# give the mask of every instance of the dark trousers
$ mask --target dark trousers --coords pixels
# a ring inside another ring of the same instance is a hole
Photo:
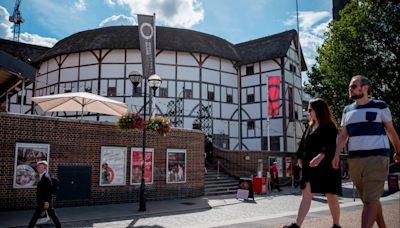
[[[29,223],[28,228],[33,228],[36,224],[36,223],[44,209],[43,204],[37,206],[33,215]],[[47,212],[49,216],[52,220],[56,227],[59,228],[61,227],[61,224],[56,214],[54,209],[50,203],[48,210],[47,208]]]
[[[277,176],[276,178],[272,178],[271,185],[271,192],[274,188],[277,189],[279,191],[281,191],[279,184],[279,179]]]

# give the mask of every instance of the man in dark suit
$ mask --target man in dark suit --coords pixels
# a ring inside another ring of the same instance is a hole
[[[36,168],[39,175],[39,181],[37,185],[37,204],[36,209],[30,221],[28,226],[29,228],[34,227],[41,214],[43,210],[47,210],[48,215],[53,221],[57,228],[62,226],[53,208],[52,203],[52,189],[51,191],[52,182],[50,177],[48,173],[46,172],[48,165],[47,161],[38,161]]]

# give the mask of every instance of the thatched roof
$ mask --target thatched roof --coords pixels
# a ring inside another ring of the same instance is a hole
[[[238,65],[243,65],[276,58],[285,57],[287,53],[291,43],[294,39],[297,49],[297,34],[296,30],[291,30],[280,33],[241,43],[235,45],[236,51],[240,55],[241,59]],[[307,68],[303,55],[302,56],[302,69],[304,72]]]
[[[23,61],[27,63],[30,63],[42,55],[48,50],[51,48],[35,45],[29,44],[2,39],[0,39],[0,50],[5,52],[13,56],[18,59]]]
[[[156,43],[157,49],[175,51],[202,53],[224,58],[235,61],[238,66],[276,58],[285,57],[292,41],[294,39],[297,47],[297,32],[294,30],[287,31],[258,39],[240,43],[235,45],[221,38],[204,33],[191,30],[158,26],[156,28]],[[76,53],[86,51],[104,49],[140,49],[139,43],[138,26],[112,26],[79,32],[61,40],[44,54],[34,61],[40,63],[53,57],[65,54]],[[303,71],[307,69],[303,58],[302,67]]]
[[[113,26],[79,32],[61,40],[51,49],[35,61],[41,62],[59,55],[99,49],[139,49],[139,38],[137,26]],[[156,26],[156,45],[157,49],[176,51],[192,52],[208,54],[233,60],[238,62],[239,58],[233,45],[224,39],[211,35],[191,30]]]

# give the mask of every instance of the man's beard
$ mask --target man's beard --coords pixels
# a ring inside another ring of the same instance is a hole
[[[360,94],[355,94],[351,95],[351,97],[350,98],[354,100],[360,99],[364,97],[364,94],[362,93]]]

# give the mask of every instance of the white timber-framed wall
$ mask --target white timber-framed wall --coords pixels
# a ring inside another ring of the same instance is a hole
[[[279,151],[296,152],[305,126],[300,122],[303,114],[302,99],[302,84],[300,66],[296,46],[293,39],[285,57],[243,65],[240,69],[241,76],[242,108],[242,146],[244,150],[267,150],[269,141],[271,151]],[[268,76],[280,76],[281,81],[280,90],[280,106],[279,115],[269,118],[269,131],[270,137],[268,142],[268,120],[267,116],[268,110]],[[247,75],[247,67],[253,67],[254,74]],[[254,95],[254,100],[249,102],[248,95]],[[249,122],[253,122],[254,126],[249,127]],[[289,95],[289,90],[292,90],[292,96]],[[293,109],[289,108],[291,102]]]
[[[178,126],[184,128],[191,129],[198,115],[199,108],[203,106],[210,106],[212,111],[210,136],[215,144],[225,149],[255,151],[268,149],[268,141],[272,151],[296,152],[304,127],[301,121],[303,115],[302,98],[302,85],[300,65],[296,41],[293,37],[285,55],[271,59],[264,59],[249,63],[241,64],[236,60],[193,51],[182,51],[157,49],[156,56],[156,72],[162,79],[162,85],[156,92],[152,107],[154,115],[165,115],[168,109],[167,104],[171,101],[183,98],[183,126]],[[104,48],[59,54],[43,60],[37,64],[36,80],[34,85],[29,85],[25,91],[26,95],[26,100],[21,113],[20,101],[22,91],[10,98],[8,102],[10,112],[27,114],[34,107],[33,114],[48,115],[69,118],[81,118],[80,112],[73,112],[43,113],[39,107],[32,105],[31,98],[34,90],[34,96],[40,96],[70,92],[81,92],[86,91],[126,103],[130,112],[138,112],[142,113],[144,88],[139,83],[136,93],[128,77],[130,72],[135,71],[142,72],[140,49],[108,49]],[[270,137],[268,140],[268,119],[267,115],[268,97],[268,76],[279,76],[281,80],[279,115],[269,118],[269,131]],[[117,117],[91,113],[84,113],[83,119],[87,120],[115,122]],[[247,67],[253,67],[253,72],[248,74]],[[253,99],[249,103],[247,95],[253,95]],[[253,126],[249,128],[248,123],[252,122]]]

